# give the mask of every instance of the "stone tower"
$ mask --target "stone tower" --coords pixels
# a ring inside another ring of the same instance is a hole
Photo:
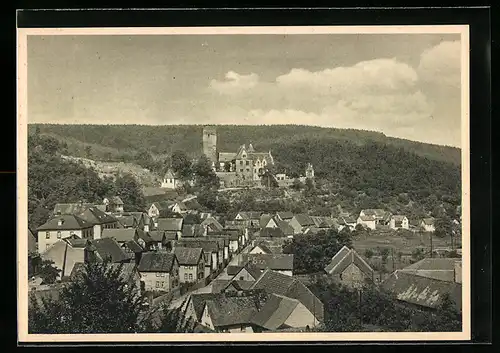
[[[208,158],[211,161],[215,164],[217,161],[217,140],[216,129],[213,127],[205,127],[203,130],[203,152]]]

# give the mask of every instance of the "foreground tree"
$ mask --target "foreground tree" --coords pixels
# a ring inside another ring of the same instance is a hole
[[[192,164],[188,157],[184,151],[177,150],[172,154],[171,159],[171,165],[174,172],[183,180],[187,180],[191,178],[193,170],[192,168]]]
[[[125,174],[125,175],[117,177],[115,183],[115,190],[116,194],[120,197],[125,205],[126,211],[141,211],[145,209],[145,199],[141,189],[140,185],[137,181],[133,176],[129,174]]]

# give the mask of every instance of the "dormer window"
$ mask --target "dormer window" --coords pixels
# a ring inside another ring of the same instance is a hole
[[[63,222],[63,220],[61,219],[59,220],[58,221],[58,226],[62,226]]]

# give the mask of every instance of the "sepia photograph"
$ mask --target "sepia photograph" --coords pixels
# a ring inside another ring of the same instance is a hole
[[[23,341],[215,341],[470,340],[470,291],[468,26],[306,26],[302,27],[239,27],[18,29],[18,331]]]

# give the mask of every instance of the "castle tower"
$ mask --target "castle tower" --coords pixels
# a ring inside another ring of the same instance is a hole
[[[211,161],[215,164],[217,163],[217,140],[216,129],[213,127],[205,127],[203,130],[203,152],[208,158]]]

